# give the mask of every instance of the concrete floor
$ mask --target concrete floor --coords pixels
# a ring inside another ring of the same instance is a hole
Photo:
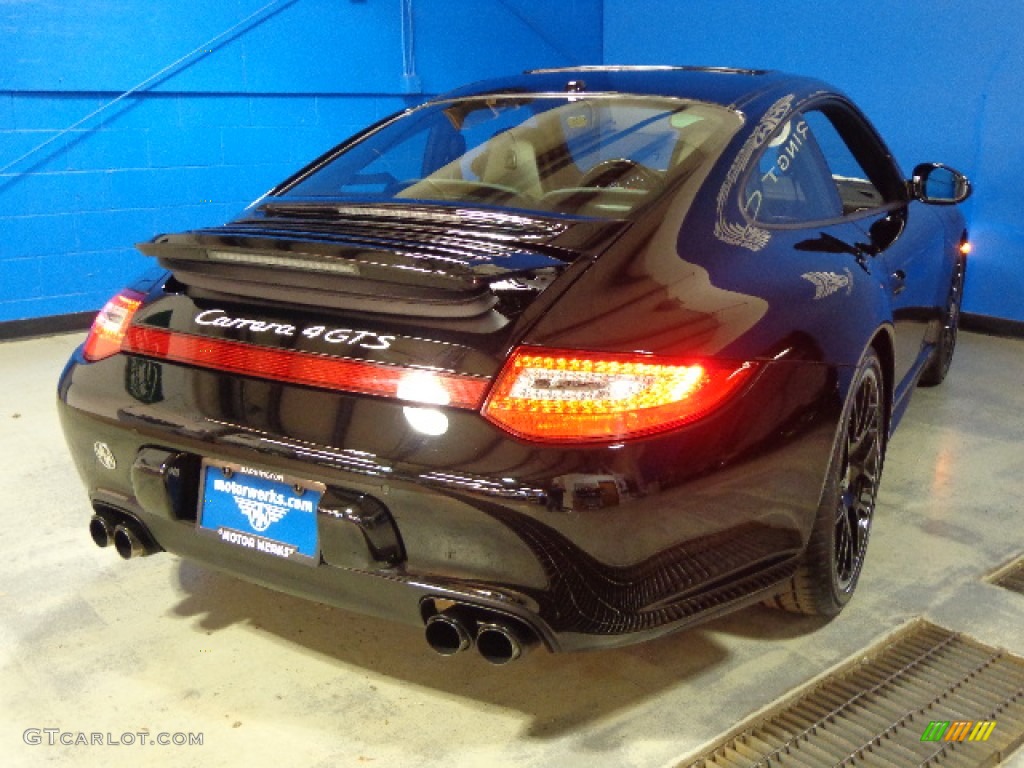
[[[234,765],[440,767],[485,766],[610,768],[672,766],[775,699],[839,664],[916,615],[1024,655],[1024,597],[983,583],[982,576],[1024,552],[1024,503],[1018,489],[1024,474],[1024,342],[963,333],[953,370],[944,387],[919,391],[890,449],[869,557],[857,597],[841,617],[829,624],[757,607],[685,633],[619,651],[557,656],[538,651],[508,668],[492,668],[472,653],[445,660],[428,650],[419,632],[267,591],[163,554],[126,563],[90,542],[86,528],[90,511],[60,434],[53,406],[55,379],[80,334],[0,344],[0,480],[7,524],[0,528],[0,760],[4,766]],[[55,745],[24,743],[25,730],[46,728],[126,741],[120,734],[203,733],[203,746]]]

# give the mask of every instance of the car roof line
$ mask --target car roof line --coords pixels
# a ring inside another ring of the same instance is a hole
[[[637,72],[670,71],[704,72],[753,76],[769,74],[774,71],[767,69],[754,69],[718,66],[682,65],[580,65],[576,66],[541,68],[524,70],[523,74],[529,75],[538,74],[552,74],[582,72]]]

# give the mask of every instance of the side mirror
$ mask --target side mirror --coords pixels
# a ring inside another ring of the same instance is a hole
[[[968,178],[960,172],[939,163],[926,163],[915,166],[912,178],[908,185],[911,196],[927,204],[942,205],[953,205],[966,200],[972,192],[971,184]]]

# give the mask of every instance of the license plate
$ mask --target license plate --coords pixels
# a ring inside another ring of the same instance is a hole
[[[238,464],[209,460],[203,462],[200,502],[197,525],[202,533],[216,536],[228,544],[281,558],[314,565],[319,562],[317,511],[325,486],[320,483],[298,479],[278,473],[264,471]]]

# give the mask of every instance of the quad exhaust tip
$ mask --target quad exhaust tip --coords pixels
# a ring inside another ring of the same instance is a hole
[[[148,555],[151,551],[147,546],[141,534],[135,527],[128,524],[122,524],[115,527],[113,538],[114,547],[118,554],[125,560]]]
[[[473,642],[469,630],[463,620],[450,610],[431,616],[426,622],[425,635],[427,642],[434,651],[443,656],[450,656],[470,648]]]
[[[479,626],[476,637],[476,647],[481,656],[490,663],[496,665],[502,665],[507,664],[521,657],[525,652],[527,645],[516,630],[508,625],[500,623],[487,623]]]
[[[537,637],[531,632],[502,618],[471,607],[455,605],[427,618],[425,628],[425,638],[429,646],[440,655],[451,656],[466,650],[475,645],[482,658],[494,665],[504,665],[522,657],[531,646],[537,642]]]
[[[116,515],[104,509],[98,509],[89,522],[89,534],[95,544],[103,549],[112,545],[116,552],[124,559],[146,556],[160,550],[149,533],[141,523],[127,516]]]
[[[97,546],[103,548],[107,547],[113,543],[114,532],[116,527],[116,523],[110,516],[101,514],[94,514],[89,521],[89,532],[92,539]]]

